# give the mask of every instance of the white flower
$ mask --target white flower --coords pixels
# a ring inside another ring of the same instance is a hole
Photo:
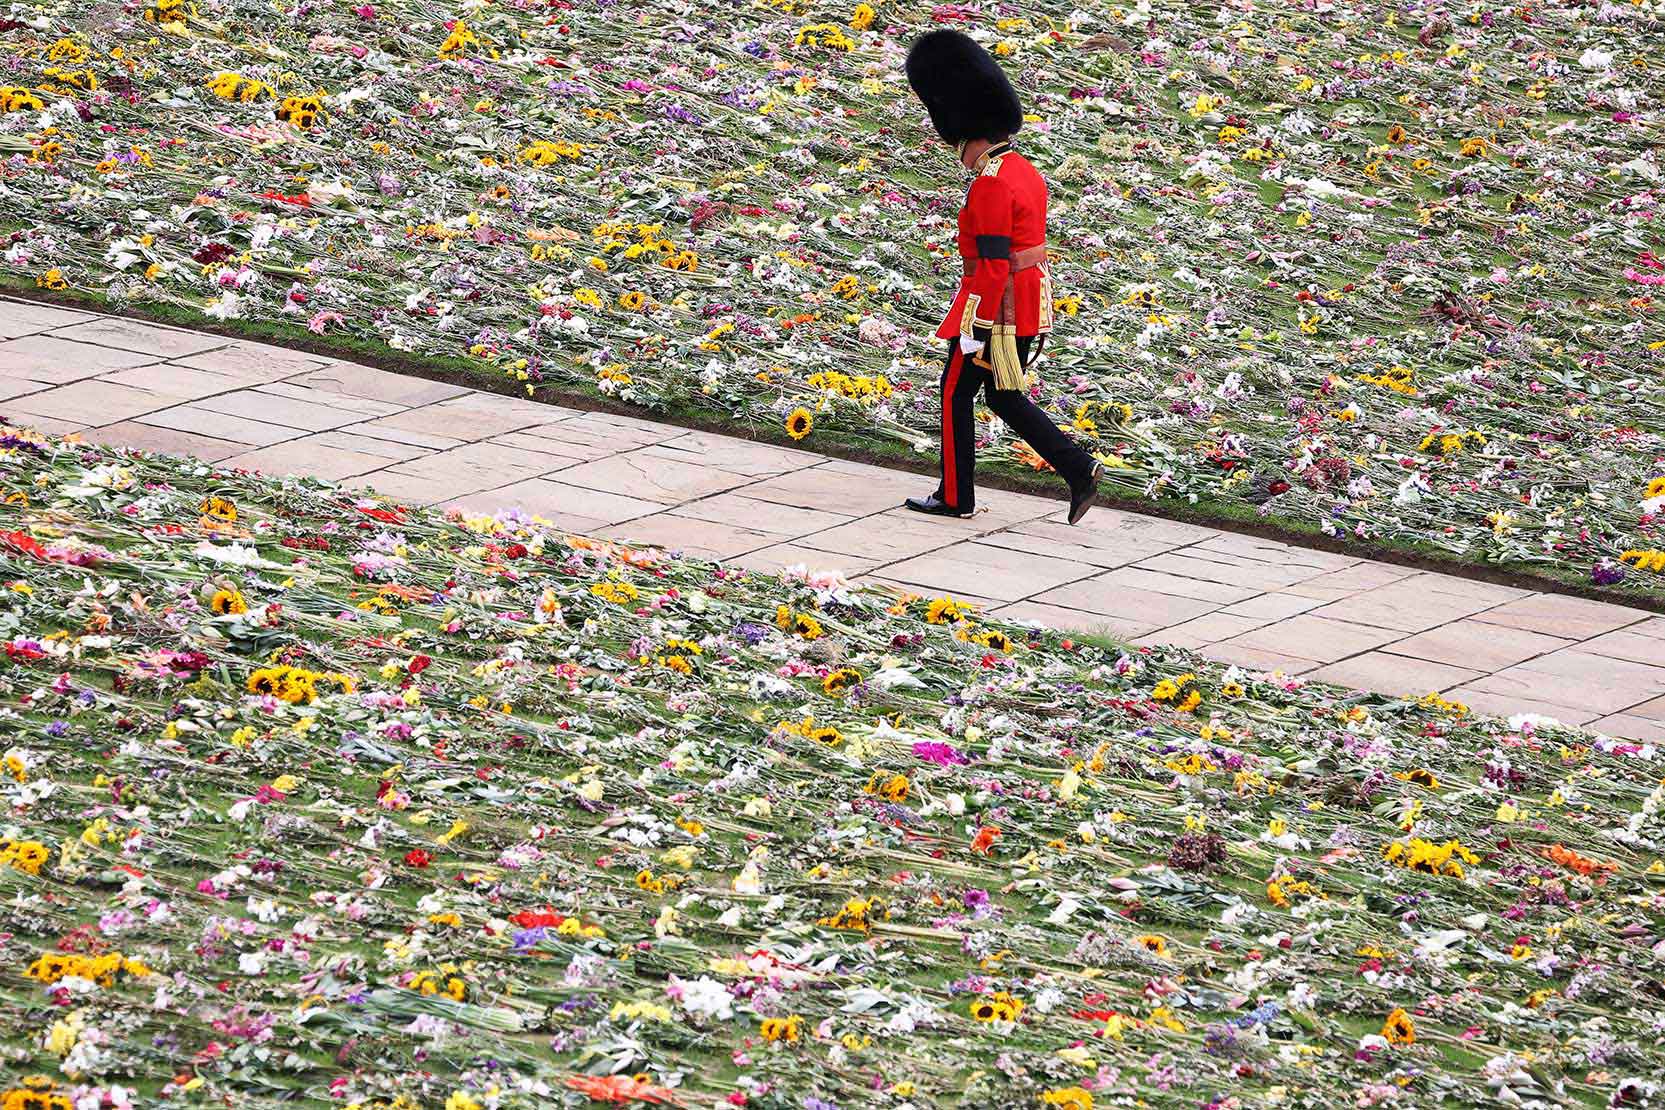
[[[1600,70],[1609,68],[1615,55],[1611,52],[1603,51],[1593,47],[1589,47],[1579,56],[1579,63],[1583,68],[1593,70]]]
[[[208,304],[204,311],[207,316],[220,320],[225,320],[239,318],[243,315],[243,308],[241,298],[233,290],[227,290]]]
[[[707,976],[692,981],[678,980],[676,976],[671,975],[671,986],[681,988],[681,1006],[689,1013],[699,1017],[721,1020],[729,1020],[733,1018],[732,997],[727,988],[720,982]]]

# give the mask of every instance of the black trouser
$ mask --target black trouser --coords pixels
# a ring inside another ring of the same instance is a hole
[[[966,356],[960,350],[957,338],[952,340],[941,383],[942,477],[936,496],[950,506],[969,513],[974,506],[975,437],[973,407],[977,393],[986,386],[988,407],[1073,486],[1089,478],[1095,461],[1021,391],[995,389],[992,370],[973,361],[988,355],[988,333],[980,331],[977,336],[985,341],[985,349],[976,356]],[[1019,356],[1026,361],[1034,337],[1017,337]]]

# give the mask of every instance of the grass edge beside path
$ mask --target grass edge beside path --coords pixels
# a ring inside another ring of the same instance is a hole
[[[817,429],[813,448],[792,439],[781,427],[721,421],[689,404],[659,409],[623,403],[595,391],[543,385],[530,397],[515,384],[484,375],[471,362],[454,356],[418,354],[396,350],[381,342],[348,335],[316,335],[301,325],[261,320],[219,322],[191,309],[164,302],[116,303],[102,295],[78,290],[45,290],[18,276],[0,273],[0,297],[190,330],[234,340],[257,342],[409,376],[545,404],[657,422],[676,427],[816,453],[833,458],[933,477],[938,473],[934,457],[916,455],[897,442],[860,440],[845,429]],[[1352,541],[1326,535],[1317,526],[1259,516],[1249,505],[1203,498],[1194,503],[1129,497],[1100,492],[1099,505],[1116,510],[1487,583],[1604,602],[1665,615],[1665,596],[1619,591],[1568,575],[1462,557],[1433,546],[1403,539]],[[978,486],[1066,501],[1068,492],[1055,474],[982,470],[978,472]]]

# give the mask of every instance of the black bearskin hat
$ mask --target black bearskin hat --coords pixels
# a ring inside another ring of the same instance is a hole
[[[1016,133],[1022,125],[1022,110],[1019,100],[1001,67],[985,49],[962,32],[936,29],[921,36],[911,48],[904,67],[912,89],[924,105],[938,134],[951,145],[978,139],[993,141]]]

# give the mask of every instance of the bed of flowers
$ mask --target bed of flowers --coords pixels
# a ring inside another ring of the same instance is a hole
[[[958,272],[951,235],[963,181],[900,77],[905,45],[929,25],[963,26],[1002,56],[1031,109],[1019,146],[1049,174],[1059,323],[1037,395],[1101,455],[1122,495],[1150,497],[1658,594],[1665,341],[1660,339],[1662,5],[1657,1],[1528,4],[1192,3],[970,5],[903,2],[607,0],[417,3],[412,0],[45,0],[0,7],[0,227],[12,279],[227,321],[290,322],[342,341],[459,358],[525,391],[598,390],[630,403],[801,436],[832,433],[877,450],[929,449],[936,425],[937,320]],[[1010,469],[1038,465],[991,419],[984,453]]]
[[[1665,793],[1657,750],[1527,718],[1482,719],[1436,697],[1389,700],[986,620],[952,599],[869,593],[798,571],[770,577],[555,533],[526,518],[442,516],[305,480],[260,479],[184,460],[89,447],[0,426],[0,1013],[0,1106],[14,1110],[180,1105],[507,1108],[608,1103],[724,1108],[1472,1105],[1660,1105],[1665,1064]]]

